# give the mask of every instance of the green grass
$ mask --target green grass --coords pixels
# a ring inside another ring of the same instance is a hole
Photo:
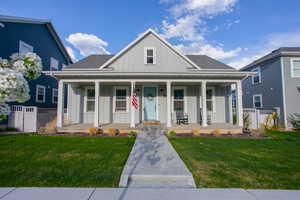
[[[300,132],[291,132],[287,133],[273,132],[268,132],[267,135],[273,137],[268,139],[248,139],[226,138],[181,138],[169,139],[187,166],[193,174],[197,187],[222,188],[247,188],[280,189],[300,189]]]
[[[0,187],[11,187],[15,186],[20,187],[24,186],[49,187],[117,187],[121,173],[134,142],[134,138],[101,138],[79,137],[65,137],[18,135],[9,135],[5,136],[0,136]]]

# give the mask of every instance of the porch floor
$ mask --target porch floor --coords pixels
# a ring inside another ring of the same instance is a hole
[[[205,127],[204,127],[197,123],[191,123],[187,124],[182,124],[180,125],[176,124],[172,124],[172,127],[168,128],[167,129],[166,124],[161,124],[162,128],[168,131],[174,130],[178,133],[189,133],[194,129],[199,129],[201,133],[210,133],[216,130],[220,130],[221,134],[230,133],[235,134],[242,133],[242,127],[235,125],[227,123],[214,123]],[[143,125],[142,123],[136,124],[136,128],[131,128],[129,123],[108,123],[104,124],[100,124],[101,128],[106,132],[109,128],[114,128],[119,129],[121,133],[127,133],[130,131],[138,131],[142,129]],[[64,127],[58,129],[58,132],[85,132],[87,133],[89,128],[93,126],[93,124],[85,123],[80,123],[76,124],[64,125]]]
[[[240,126],[228,123],[213,123],[205,127],[204,127],[197,123],[192,123],[188,124],[183,124],[177,125],[179,124],[173,124],[172,127],[168,128],[167,127],[168,132],[172,130],[176,132],[177,133],[191,133],[193,129],[199,129],[200,131],[200,133],[209,134],[216,130],[219,130],[221,134],[229,134],[227,133],[235,134],[239,134],[243,132],[242,127],[240,127]]]

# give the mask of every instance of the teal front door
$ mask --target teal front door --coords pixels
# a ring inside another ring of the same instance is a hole
[[[147,121],[157,120],[156,115],[156,95],[157,91],[156,87],[144,87],[144,120]]]

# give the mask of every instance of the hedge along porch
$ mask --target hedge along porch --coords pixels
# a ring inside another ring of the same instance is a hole
[[[176,122],[176,113],[183,112],[187,114],[189,123],[200,124],[205,127],[210,123],[232,123],[231,96],[230,86],[235,83],[237,90],[238,125],[242,127],[242,100],[241,81],[253,72],[241,72],[205,55],[183,55],[151,29],[149,29],[126,47],[115,55],[91,55],[71,65],[60,71],[44,72],[55,76],[59,81],[59,88],[57,126],[63,128],[63,106],[64,101],[63,96],[64,85],[68,85],[68,108],[67,119],[69,123],[92,124],[96,126],[107,124],[126,123],[129,127],[134,127],[144,121],[159,121],[169,127]],[[136,91],[139,105],[137,109],[133,108],[130,103],[130,95]]]
[[[217,80],[177,79],[161,80],[157,79],[113,80],[106,80],[104,79],[92,81],[83,79],[79,80],[61,80],[59,86],[59,93],[64,89],[63,84],[67,84],[68,88],[67,117],[66,121],[76,124],[80,123],[99,125],[115,123],[128,123],[132,128],[144,121],[158,121],[165,124],[169,127],[176,123],[176,112],[182,112],[187,114],[189,123],[196,123],[200,124],[204,127],[209,124],[218,123],[232,123],[231,85],[236,84],[237,88],[240,89],[240,81],[234,80]],[[241,100],[238,95],[237,101],[238,107],[238,125],[242,127],[242,115]],[[58,127],[63,127],[63,116],[62,107],[58,107]],[[134,108],[131,104],[130,96],[134,92],[137,94],[138,108]],[[58,101],[64,101],[63,99]]]

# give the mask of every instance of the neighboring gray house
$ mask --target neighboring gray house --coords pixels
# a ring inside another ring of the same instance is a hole
[[[176,123],[176,113],[187,113],[189,123],[200,124],[205,128],[209,124],[227,124],[232,123],[231,85],[236,83],[237,93],[237,123],[238,127],[243,127],[242,108],[242,91],[241,84],[242,80],[252,73],[239,71],[204,55],[183,55],[151,29],[149,29],[126,47],[115,55],[92,55],[80,61],[69,66],[61,71],[51,72],[59,81],[59,92],[57,124],[59,128],[64,125],[63,102],[64,102],[63,93],[64,85],[68,85],[67,122],[77,124],[92,124],[96,126],[107,124],[128,124],[128,127],[134,127],[144,121],[159,121],[169,127]],[[136,92],[139,106],[135,109],[131,104],[130,96]]]
[[[43,70],[50,71],[57,71],[72,63],[72,61],[52,24],[48,21],[0,15],[0,57],[8,59],[14,53],[18,53],[33,52],[37,54],[41,57],[43,65]],[[50,76],[42,74],[38,79],[29,82],[30,92],[31,98],[23,104],[11,103],[15,105],[36,106],[40,108],[57,108],[57,80]]]
[[[288,116],[293,113],[300,113],[300,48],[294,47],[284,47],[276,50],[246,66],[241,69],[243,71],[247,71],[258,72],[253,77],[249,77],[243,81],[243,104],[245,108],[265,108],[267,109],[280,108],[281,123],[285,127],[289,127],[288,120]]]

